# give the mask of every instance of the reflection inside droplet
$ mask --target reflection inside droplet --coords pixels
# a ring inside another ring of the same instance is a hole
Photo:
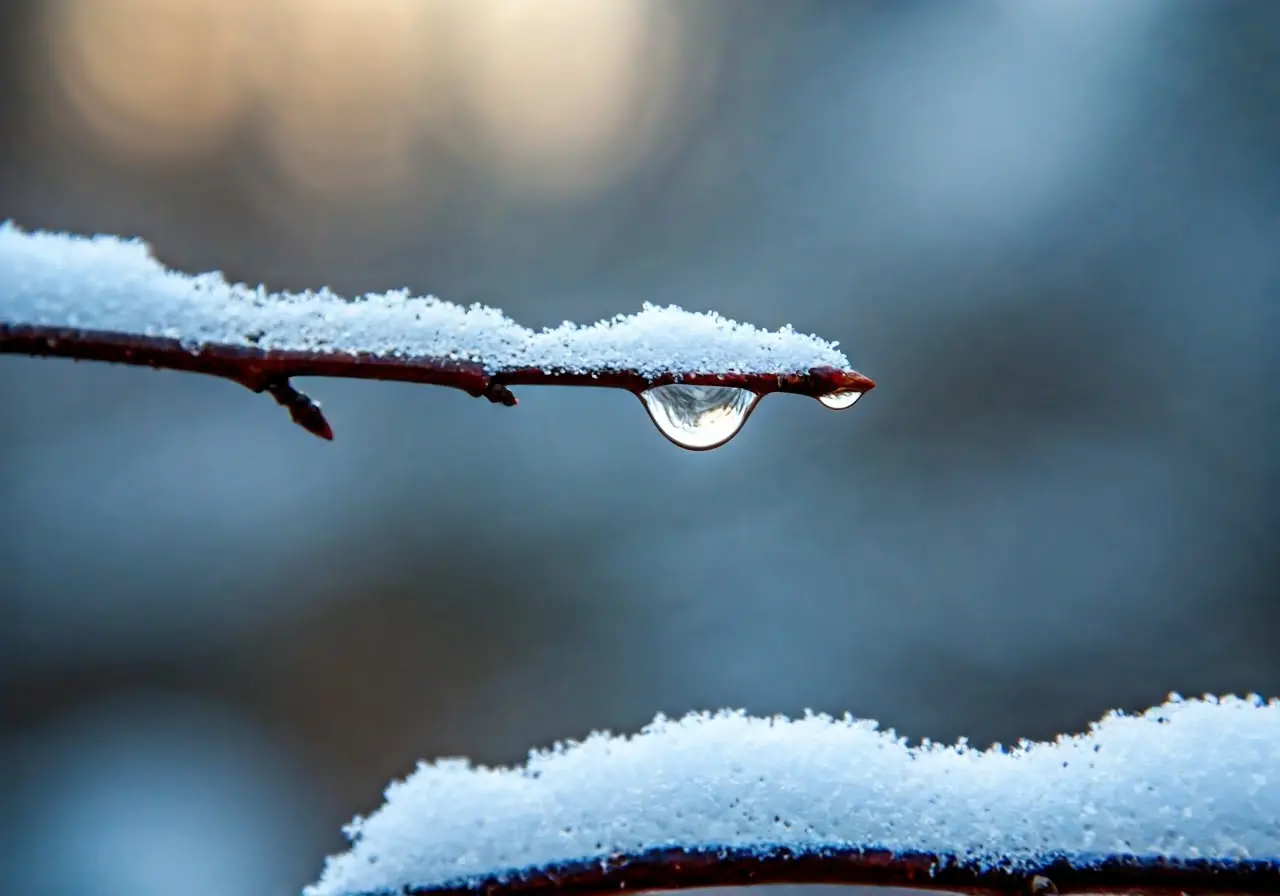
[[[853,406],[864,393],[856,390],[845,390],[818,396],[818,401],[826,407],[835,410],[842,410]]]
[[[650,388],[639,395],[651,418],[662,434],[679,446],[693,450],[703,450],[717,447],[735,436],[758,401],[760,396],[747,389],[732,387],[671,384]]]

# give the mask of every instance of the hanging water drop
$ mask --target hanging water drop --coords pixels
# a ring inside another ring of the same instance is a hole
[[[861,398],[864,392],[855,390],[842,390],[819,396],[818,401],[826,407],[835,410],[842,410],[851,407]]]
[[[761,397],[750,390],[735,387],[672,384],[652,387],[639,395],[654,423],[662,434],[675,444],[691,450],[705,450],[720,446],[736,435]]]

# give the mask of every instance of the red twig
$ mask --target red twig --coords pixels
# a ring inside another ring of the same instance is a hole
[[[1216,893],[1255,896],[1280,893],[1280,860],[1215,862],[1199,860],[1178,863],[1115,857],[1086,861],[1061,858],[1031,869],[988,868],[924,853],[896,854],[879,850],[829,850],[819,854],[803,854],[780,848],[767,852],[707,849],[695,852],[663,850],[484,878],[464,886],[405,888],[410,896],[522,896],[552,893],[600,893],[624,891],[667,891],[707,887],[777,884],[832,884],[866,886],[891,886],[975,894],[1041,896],[1058,893],[1134,894],[1138,896],[1171,896]]]
[[[289,411],[293,421],[321,438],[332,439],[332,431],[318,404],[290,384],[290,378],[300,376],[358,378],[449,386],[509,407],[517,403],[510,386],[539,385],[607,387],[639,393],[653,386],[676,382],[741,387],[761,394],[784,392],[815,397],[842,390],[868,391],[875,386],[872,380],[855,372],[823,367],[802,374],[670,373],[650,378],[626,369],[576,373],[523,369],[487,373],[480,363],[429,357],[402,357],[385,355],[266,350],[249,346],[208,344],[195,349],[185,348],[179,340],[137,334],[0,323],[0,354],[18,354],[126,364],[207,374],[228,379],[257,392],[267,392]]]

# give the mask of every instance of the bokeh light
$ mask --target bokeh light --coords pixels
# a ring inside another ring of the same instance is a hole
[[[304,192],[352,203],[365,202],[434,176],[426,144],[451,144],[464,155],[478,149],[495,172],[541,198],[582,193],[622,176],[646,156],[675,108],[686,48],[679,10],[652,0],[530,2],[525,0],[107,0],[55,0],[45,6],[45,32],[58,82],[81,123],[104,147],[126,159],[182,161],[205,155],[244,133],[261,135],[281,172]]]
[[[644,157],[675,98],[671,95],[681,79],[684,49],[678,14],[672,5],[643,0],[538,2],[534,0],[470,3],[459,18],[458,44],[465,67],[457,71],[484,149],[506,175],[533,192],[581,191],[597,188]]]
[[[215,153],[248,105],[254,47],[243,25],[257,5],[251,0],[55,0],[44,6],[53,65],[65,94],[86,125],[110,149],[125,156],[148,160]]]

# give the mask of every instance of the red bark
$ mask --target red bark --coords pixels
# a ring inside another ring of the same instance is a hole
[[[530,368],[487,373],[481,363],[429,357],[411,357],[333,352],[265,350],[250,346],[207,344],[191,350],[174,339],[137,334],[0,323],[0,353],[108,362],[207,374],[232,380],[256,392],[267,392],[289,411],[293,421],[321,438],[332,439],[332,431],[316,403],[289,383],[290,378],[301,376],[359,378],[449,386],[509,407],[518,403],[510,386],[543,385],[617,388],[639,393],[652,386],[676,382],[739,387],[760,393],[785,392],[815,397],[837,391],[869,391],[875,384],[862,374],[827,367],[815,368],[803,374],[753,373],[670,373],[654,377],[623,369],[581,373],[555,372]]]
[[[816,884],[899,887],[973,894],[1041,896],[1058,893],[1134,894],[1138,896],[1177,896],[1181,894],[1280,894],[1280,859],[1271,862],[1246,860],[1170,862],[1115,857],[1086,862],[1057,859],[1029,869],[990,868],[922,853],[896,854],[881,850],[829,850],[819,854],[799,854],[784,848],[764,852],[707,849],[699,851],[663,850],[593,862],[547,867],[505,876],[491,875],[466,886],[407,888],[404,892],[413,896],[521,896],[552,893],[602,893],[624,891],[669,891],[705,887],[777,884]]]

